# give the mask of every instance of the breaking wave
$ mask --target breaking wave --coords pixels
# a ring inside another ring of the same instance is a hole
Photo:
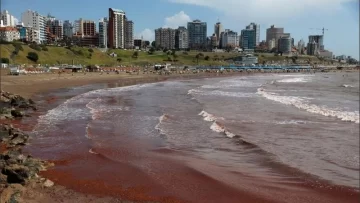
[[[324,106],[318,106],[313,104],[309,104],[308,100],[305,98],[290,96],[280,96],[274,93],[264,91],[262,88],[259,88],[257,92],[260,95],[266,98],[267,99],[281,103],[287,105],[291,105],[296,107],[297,108],[308,111],[308,112],[322,115],[326,116],[335,117],[340,119],[344,121],[349,121],[357,123],[359,123],[359,111],[355,111],[353,112],[336,110],[328,108]]]

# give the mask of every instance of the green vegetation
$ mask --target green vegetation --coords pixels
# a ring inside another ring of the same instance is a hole
[[[33,52],[29,52],[27,56],[27,58],[31,60],[32,61],[37,62],[39,58],[37,53]]]
[[[9,58],[2,58],[0,59],[1,63],[4,63],[9,64],[10,62]]]
[[[95,65],[93,64],[110,66],[125,65],[145,65],[163,63],[170,63],[178,65],[225,65],[229,63],[226,61],[240,55],[237,53],[228,52],[222,53],[206,52],[190,51],[183,51],[163,50],[157,51],[153,48],[148,51],[140,51],[113,49],[103,52],[96,48],[72,46],[65,47],[36,45],[23,45],[18,42],[1,44],[1,56],[4,58],[8,58],[10,64],[46,64],[50,65],[63,64],[70,64]],[[302,56],[294,58],[283,56],[275,56],[271,53],[260,53],[255,55],[259,56],[259,63],[264,64],[280,61],[287,61],[291,62],[295,60],[296,62],[307,61],[312,63],[320,61],[316,57]],[[29,59],[28,54],[30,52],[36,53],[38,57],[36,61]],[[113,57],[109,55],[114,52],[117,56]]]

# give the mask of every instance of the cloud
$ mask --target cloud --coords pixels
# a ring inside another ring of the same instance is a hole
[[[154,31],[148,28],[144,29],[144,30],[135,36],[139,39],[143,38],[143,40],[154,41],[155,37]]]
[[[163,28],[177,28],[180,26],[186,26],[187,24],[187,22],[191,21],[191,19],[184,11],[180,11],[180,12],[172,16],[168,17],[165,18]],[[140,39],[142,38],[145,40],[154,41],[155,39],[155,35],[154,30],[152,30],[148,28],[146,28],[141,32],[136,35],[136,37]]]
[[[303,15],[310,12],[329,12],[337,10],[342,9],[344,3],[353,2],[358,0],[289,0],[219,0],[218,0],[168,0],[169,2],[193,5],[201,6],[211,8],[218,11],[222,12],[226,15],[236,17],[240,17],[237,19],[244,19],[249,18],[259,23],[266,23],[270,21],[281,20],[289,20],[294,17]]]
[[[186,23],[191,21],[190,15],[189,17],[184,11],[180,11],[180,12],[172,16],[168,17],[165,18],[165,25],[162,27],[167,28],[174,28],[174,29],[179,27],[180,26],[184,26],[188,24]]]

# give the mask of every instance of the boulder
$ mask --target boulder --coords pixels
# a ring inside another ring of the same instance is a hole
[[[14,183],[25,184],[27,179],[31,177],[31,172],[29,168],[25,166],[16,164],[12,164],[14,165],[5,166],[2,170],[3,175],[7,175],[7,182],[10,183]]]
[[[14,109],[16,110],[11,110],[11,115],[16,118],[20,118],[24,116],[23,112],[19,111],[21,110]]]
[[[43,184],[43,186],[48,188],[53,186],[54,184],[54,182],[50,181],[52,180],[47,179],[46,180]]]
[[[25,191],[25,189],[22,185],[18,184],[12,184],[10,185],[4,189],[0,196],[0,202],[3,203],[16,203],[21,202],[20,197]]]

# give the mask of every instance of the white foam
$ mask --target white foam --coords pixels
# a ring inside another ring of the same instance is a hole
[[[239,98],[252,97],[256,95],[253,93],[235,92],[227,92],[218,90],[208,91],[204,91],[197,89],[193,89],[188,91],[188,94],[194,95],[211,96],[216,96],[233,97]]]
[[[225,128],[220,126],[215,122],[213,122],[213,123],[210,127],[210,129],[216,132],[220,133],[225,132]]]
[[[318,106],[313,104],[309,104],[308,100],[306,100],[306,98],[295,97],[291,96],[281,96],[274,94],[269,93],[267,92],[263,89],[259,88],[257,92],[257,93],[270,100],[278,102],[287,105],[291,105],[296,107],[297,108],[305,110],[311,113],[320,114],[326,116],[336,117],[344,121],[349,121],[357,123],[359,123],[359,111],[350,112],[348,111],[335,110],[324,106]]]
[[[343,84],[342,87],[349,88],[353,88],[354,86],[353,85]]]
[[[90,148],[89,153],[93,154],[98,155],[98,153],[94,152],[92,148],[91,150]]]
[[[214,115],[210,114],[205,111],[200,112],[198,115],[203,116],[204,120],[207,121],[212,122],[216,121],[216,117]]]
[[[278,80],[277,82],[282,83],[304,83],[309,81],[303,77],[297,77],[295,78],[290,78]]]

